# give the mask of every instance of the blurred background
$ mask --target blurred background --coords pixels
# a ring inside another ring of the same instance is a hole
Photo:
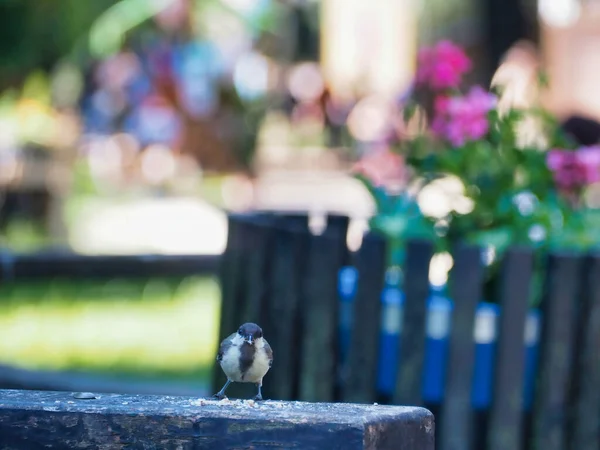
[[[215,271],[227,240],[227,211],[272,210],[331,212],[352,216],[351,229],[361,229],[375,209],[371,197],[348,171],[387,132],[390,121],[389,102],[404,98],[411,89],[418,47],[449,37],[467,50],[476,68],[471,80],[488,85],[495,76],[508,73],[515,79],[514,98],[527,98],[532,71],[543,61],[552,82],[543,103],[561,119],[574,113],[600,119],[600,96],[594,96],[599,61],[600,2],[589,0],[232,0],[5,0],[0,2],[0,271],[0,386],[42,386],[111,391],[207,394],[219,333],[220,290]],[[196,269],[148,273],[127,269],[105,276],[76,270],[53,276],[56,260],[78,265],[77,256],[128,255],[133,259],[146,255],[197,256]]]

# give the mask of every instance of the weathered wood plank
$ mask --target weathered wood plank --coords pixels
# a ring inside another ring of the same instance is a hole
[[[503,262],[503,275],[500,296],[501,311],[499,328],[500,332],[496,357],[493,398],[488,435],[488,450],[502,450],[509,449],[519,450],[522,446],[523,393],[525,366],[525,349],[524,338],[526,318],[529,304],[529,298],[533,264],[533,252],[529,249],[519,249],[515,248],[508,251]]]
[[[80,400],[65,392],[0,390],[0,448],[15,450],[39,450],[49,448],[72,449],[76,448],[99,449],[191,450],[223,448],[242,448],[263,449],[280,448],[366,450],[434,450],[434,419],[430,412],[422,408],[347,404],[266,402],[265,403],[216,401],[178,397],[155,396],[99,395],[93,399]]]
[[[533,448],[537,450],[561,450],[566,447],[566,434],[568,398],[571,387],[570,369],[572,364],[575,339],[575,308],[579,298],[581,258],[575,255],[564,253],[550,255],[546,275],[545,293],[542,302],[542,329],[539,368],[536,390],[535,404],[533,410]]]
[[[433,244],[428,241],[416,240],[408,242],[403,286],[405,297],[400,341],[401,357],[394,398],[394,403],[418,406],[422,404],[421,392],[426,333],[426,305],[429,292],[429,267],[433,252]]]
[[[473,418],[471,399],[472,378],[475,358],[475,349],[473,335],[476,307],[481,299],[483,279],[483,268],[481,258],[481,251],[478,246],[459,246],[454,254],[455,261],[450,280],[450,292],[454,305],[451,328],[446,394],[446,398],[442,408],[442,424],[440,444],[442,450],[470,450],[473,446],[472,426]]]
[[[574,409],[572,420],[573,433],[568,441],[572,450],[600,450],[600,351],[599,347],[600,339],[600,255],[595,255],[586,261],[585,279],[578,325],[578,332],[577,359],[573,367],[575,399],[573,399]]]
[[[324,233],[317,236],[311,236],[304,288],[304,303],[301,308],[304,319],[302,334],[301,368],[299,398],[306,401],[334,401],[338,350],[337,329],[339,304],[337,285],[339,271],[347,259],[346,235],[348,223],[347,218],[337,217],[333,225],[329,223]]]
[[[381,294],[384,286],[386,265],[386,242],[381,236],[370,233],[364,236],[363,243],[356,257],[356,265],[358,272],[358,288],[354,304],[354,316],[352,333],[348,358],[346,384],[342,389],[342,397],[344,401],[349,402],[372,403],[376,398],[376,384],[381,312]]]

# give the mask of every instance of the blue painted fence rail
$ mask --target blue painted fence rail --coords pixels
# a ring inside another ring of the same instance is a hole
[[[451,329],[452,300],[445,294],[445,286],[432,286],[427,306],[427,330],[426,347],[422,384],[422,398],[426,404],[442,404],[444,397],[446,368],[448,353],[448,341]],[[396,384],[398,367],[401,363],[400,337],[404,297],[391,270],[386,275],[386,284],[381,296],[382,311],[377,383],[378,394],[392,397]],[[492,400],[494,365],[496,347],[498,320],[501,306],[483,301],[478,305],[473,333],[473,342],[475,346],[475,363],[471,398],[473,409],[478,410],[485,410],[490,407]],[[339,325],[340,359],[342,366],[346,360],[352,327],[353,300],[358,282],[358,273],[354,267],[346,266],[339,271],[338,290],[340,301],[340,321]],[[525,366],[525,382],[523,394],[524,410],[529,411],[533,404],[536,363],[539,349],[540,323],[540,312],[536,309],[531,309],[528,314],[524,336],[524,342],[526,351]]]

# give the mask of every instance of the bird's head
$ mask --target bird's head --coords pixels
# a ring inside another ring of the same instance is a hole
[[[237,332],[239,336],[241,336],[247,344],[253,345],[255,341],[263,337],[263,333],[261,328],[257,324],[253,323],[245,323],[241,325]]]

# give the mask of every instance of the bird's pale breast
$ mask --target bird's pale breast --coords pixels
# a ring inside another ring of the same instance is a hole
[[[270,367],[270,361],[266,351],[264,345],[256,348],[256,353],[254,358],[253,363],[244,375],[244,381],[249,382],[257,383],[261,381],[268,371]]]
[[[240,351],[240,346],[232,345],[225,351],[222,358],[220,362],[221,367],[226,375],[231,381],[240,382],[242,375],[240,369],[239,361],[241,352]]]
[[[220,361],[220,364],[227,377],[232,381],[237,382],[242,382],[259,383],[268,371],[270,367],[270,360],[269,355],[265,347],[265,341],[261,338],[257,339],[252,347],[245,343],[242,338],[236,335],[230,339],[231,345],[228,345]]]

